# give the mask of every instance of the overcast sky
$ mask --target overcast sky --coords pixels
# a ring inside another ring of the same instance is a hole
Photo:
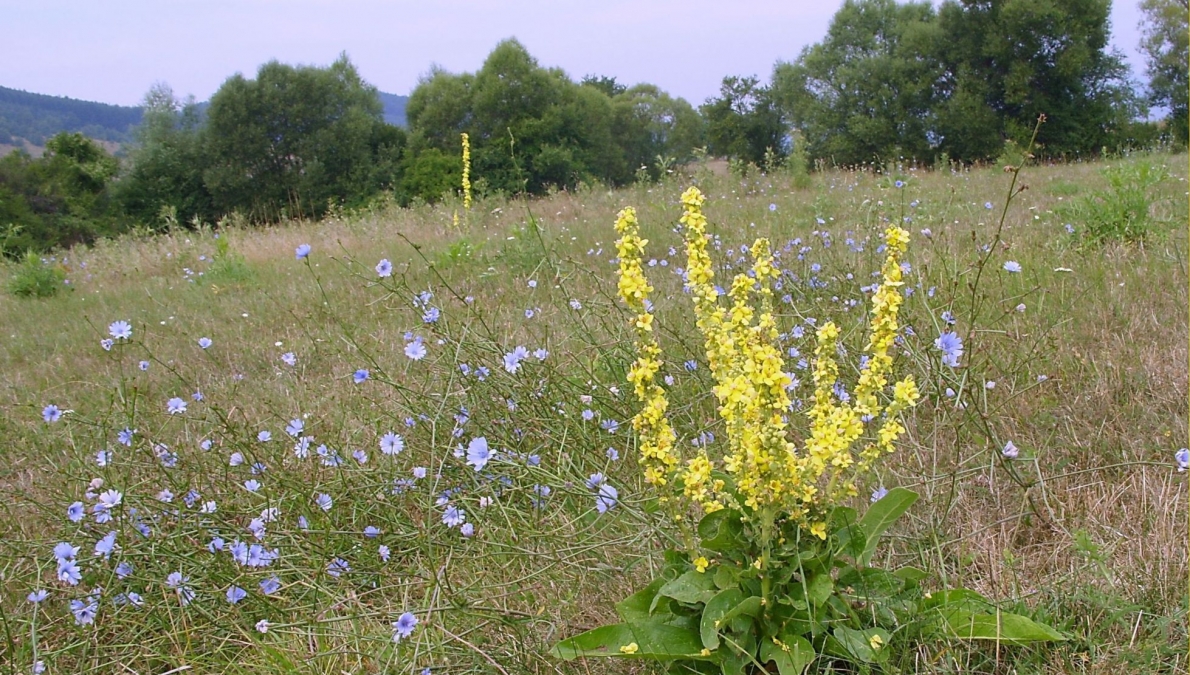
[[[776,60],[794,60],[803,47],[821,40],[842,0],[599,0],[575,2],[564,0],[419,1],[323,0],[0,0],[0,22],[5,32],[0,44],[0,85],[35,92],[124,105],[137,105],[152,83],[166,81],[178,95],[208,99],[226,78],[238,71],[251,77],[265,61],[327,65],[344,50],[366,79],[384,92],[407,95],[433,63],[455,72],[476,71],[499,39],[516,36],[542,65],[562,67],[575,80],[587,74],[612,75],[622,83],[651,82],[698,105],[715,94],[724,75],[757,75],[766,80]],[[1136,77],[1143,78],[1143,62],[1137,52],[1139,0],[1115,0],[1112,14],[1113,44],[1127,56]]]

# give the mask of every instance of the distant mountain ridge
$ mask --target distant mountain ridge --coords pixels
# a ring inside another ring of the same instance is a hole
[[[131,130],[141,122],[142,108],[113,105],[34,93],[0,86],[0,143],[18,144],[20,138],[42,147],[50,137],[61,132],[79,132],[94,139],[121,143],[131,140]]]
[[[142,107],[121,106],[28,92],[0,86],[0,146],[44,146],[46,140],[60,132],[79,132],[93,139],[115,143],[126,143],[132,141],[134,128],[140,124],[143,114]],[[409,97],[378,92],[383,106],[383,119],[390,124],[406,126],[405,107]]]

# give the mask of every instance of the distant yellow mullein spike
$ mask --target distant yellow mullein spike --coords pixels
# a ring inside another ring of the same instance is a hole
[[[462,150],[462,175],[463,205],[465,210],[470,210],[472,202],[471,189],[470,172],[471,166],[469,136],[466,132],[461,134]]]

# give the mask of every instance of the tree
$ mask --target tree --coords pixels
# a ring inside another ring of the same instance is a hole
[[[925,159],[932,156],[935,137],[931,134],[936,87],[943,70],[932,53],[940,36],[930,3],[897,4],[894,0],[847,0],[832,20],[825,40],[805,49],[793,63],[778,63],[774,69],[773,87],[782,109],[804,136],[810,153],[815,158],[830,158],[839,164],[855,164],[903,156]]]
[[[703,145],[703,122],[696,110],[684,99],[671,97],[655,85],[639,84],[621,92],[612,99],[613,109],[612,135],[619,146],[624,159],[624,166],[628,174],[634,174],[639,167],[646,167],[651,177],[656,179],[664,168],[661,164],[682,163],[692,159],[694,148]],[[630,181],[633,175],[625,175],[618,182]]]
[[[382,106],[375,88],[364,82],[344,54],[327,68],[289,66],[274,61],[261,66],[254,81],[237,74],[226,81],[211,99],[202,136],[207,159],[203,179],[217,213],[239,211],[258,221],[284,216],[319,216],[330,203],[345,203],[373,191],[375,136],[382,131]]]
[[[1169,108],[1169,120],[1175,135],[1184,144],[1190,131],[1190,117],[1188,113],[1188,92],[1190,85],[1188,74],[1188,62],[1190,58],[1190,41],[1188,37],[1188,23],[1190,19],[1190,0],[1142,0],[1140,6],[1144,16],[1141,25],[1143,33],[1141,48],[1146,57],[1146,68],[1149,79],[1150,103]]]
[[[986,159],[995,149],[991,127],[1001,139],[1011,139],[1022,145],[1027,142],[1039,114],[1045,114],[1048,120],[1039,133],[1040,153],[1049,155],[1086,154],[1115,144],[1117,134],[1140,110],[1120,55],[1107,52],[1109,0],[946,0],[937,12],[943,48],[936,52],[945,70],[940,86],[939,124],[935,132],[941,137],[940,149],[961,160]],[[996,125],[990,127],[991,117],[979,111],[987,109],[995,115]]]
[[[415,152],[428,148],[435,148],[444,152],[452,152],[459,147],[459,135],[470,128],[472,121],[472,95],[475,79],[473,74],[454,75],[436,66],[427,75],[422,77],[409,98],[405,112],[410,135],[410,148]]]
[[[179,222],[188,223],[197,220],[210,222],[216,218],[211,196],[203,181],[206,158],[202,146],[200,109],[192,97],[184,102],[178,100],[169,86],[159,82],[145,95],[143,120],[135,133],[135,144],[129,152],[131,167],[116,185],[116,195],[126,215],[143,224],[155,228],[167,225],[161,217],[167,211]]]
[[[35,160],[23,152],[12,153],[0,160],[0,247],[6,255],[20,254],[29,249],[41,251],[83,243],[90,243],[99,237],[114,235],[120,231],[121,223],[114,212],[109,186],[118,169],[118,161],[95,142],[79,133],[62,132],[48,140],[44,157]]]
[[[742,77],[728,76],[722,81],[720,97],[708,100],[701,108],[709,150],[712,155],[740,159],[758,165],[764,164],[766,153],[770,151],[782,158],[787,152],[787,125],[769,87],[761,85],[756,77]]]

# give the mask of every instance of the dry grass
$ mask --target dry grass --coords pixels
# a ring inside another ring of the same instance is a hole
[[[969,333],[975,243],[990,240],[999,213],[982,208],[985,201],[1002,204],[1006,178],[992,169],[952,174],[909,172],[910,188],[900,194],[883,177],[857,172],[819,173],[812,190],[796,191],[780,176],[743,182],[708,171],[695,174],[712,197],[706,208],[728,247],[764,233],[781,241],[829,228],[837,248],[818,253],[859,276],[871,270],[869,259],[840,250],[846,229],[867,235],[904,211],[934,237],[915,237],[911,257],[925,287],[938,286],[938,296],[907,304],[908,319],[923,336],[921,351],[905,358],[931,393],[911,419],[910,441],[883,471],[884,481],[916,488],[923,497],[889,555],[916,561],[945,581],[1026,606],[1079,638],[1057,652],[923,652],[924,672],[1025,672],[1186,672],[1187,484],[1171,463],[1174,450],[1187,445],[1188,304],[1186,254],[1186,164],[1182,156],[1164,159],[1174,172],[1154,213],[1171,213],[1159,237],[1143,245],[1081,249],[1052,211],[1098,182],[1098,164],[1031,168],[1005,223],[1003,249],[995,252],[977,292],[979,332]],[[412,290],[447,283],[476,298],[498,336],[509,342],[539,340],[562,358],[575,391],[609,385],[603,362],[623,337],[606,323],[580,329],[567,318],[567,301],[610,307],[612,221],[619,207],[635,204],[658,256],[672,242],[679,182],[612,192],[599,188],[551,196],[530,205],[551,255],[542,256],[523,204],[494,198],[482,200],[457,231],[451,227],[452,204],[375,211],[265,229],[230,227],[221,230],[252,275],[187,281],[183,269],[209,270],[215,242],[209,230],[119,241],[64,255],[74,292],[42,303],[0,297],[0,431],[12,440],[0,453],[0,485],[7,496],[0,569],[9,570],[5,601],[22,597],[26,587],[11,580],[34,568],[58,512],[41,509],[92,471],[45,433],[36,414],[47,401],[68,401],[80,410],[111,405],[113,386],[136,374],[94,346],[113,318],[130,318],[153,347],[152,389],[182,385],[161,372],[176,366],[211,398],[235,396],[235,415],[246,427],[304,412],[342,433],[345,446],[400,417],[410,400],[392,391],[361,400],[349,377],[367,355],[400,387],[448,385],[449,367],[424,378],[400,368],[408,300],[368,288],[372,263],[387,256]],[[439,656],[474,672],[638,672],[620,664],[559,665],[542,654],[549,642],[609,619],[611,605],[645,578],[660,542],[628,519],[599,533],[569,515],[530,535],[493,541],[488,552],[499,564],[450,559],[466,589],[456,598],[499,611],[462,613],[441,598],[437,611]],[[369,671],[364,624],[354,638],[298,639],[280,651],[295,655],[341,649],[345,656],[307,664],[308,672]],[[929,351],[941,308],[957,313],[969,349],[961,372],[943,372]],[[530,423],[550,443],[576,449],[556,456],[579,472],[602,441],[540,417]],[[665,322],[680,310],[679,282],[653,268]],[[320,293],[291,253],[301,242],[313,245]],[[967,409],[958,409],[942,392],[954,378],[967,376]],[[297,379],[279,373],[279,352],[303,349]],[[202,366],[192,367],[200,334],[217,340]],[[998,449],[1010,438],[1023,450],[1019,460],[1005,462]],[[1019,260],[1026,272],[1009,278],[998,267],[1005,259]],[[363,602],[338,610],[357,617],[375,609]],[[624,461],[616,480],[632,486],[631,463]],[[522,320],[525,308],[545,310],[536,323]],[[673,358],[698,347],[673,340]],[[252,667],[285,670],[261,656]],[[542,282],[532,294],[525,287],[529,277]]]

